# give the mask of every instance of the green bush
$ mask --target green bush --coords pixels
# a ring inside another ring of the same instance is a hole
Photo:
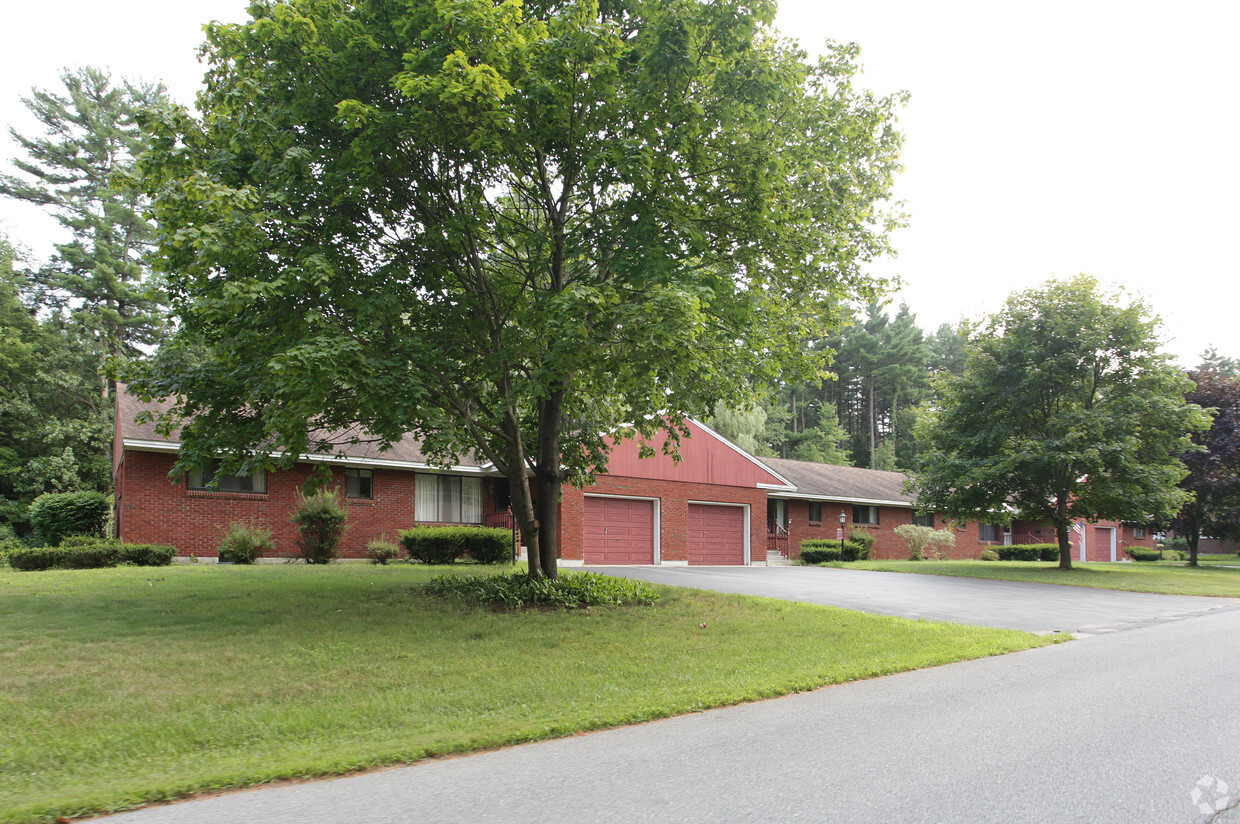
[[[101,537],[111,508],[108,497],[97,492],[41,494],[31,505],[29,517],[33,528],[35,542],[55,547],[66,537],[78,535]]]
[[[176,555],[176,550],[173,546],[149,544],[126,544],[119,545],[119,563],[137,566],[166,566],[171,564]]]
[[[1161,552],[1161,560],[1186,560],[1188,556],[1188,552],[1186,550],[1176,549],[1163,549]]]
[[[10,563],[14,569],[25,571],[56,569],[90,569],[112,567],[122,564],[142,566],[161,566],[170,564],[175,554],[175,549],[168,546],[141,544],[123,544],[118,541],[97,539],[94,543],[77,542],[70,546],[21,548],[10,552]]]
[[[993,549],[998,553],[1000,560],[1009,561],[1039,561],[1050,562],[1057,561],[1059,557],[1059,544],[1047,543],[1041,544],[1026,544],[1007,546],[994,546]]]
[[[385,565],[398,559],[400,554],[400,548],[396,543],[383,539],[375,539],[368,542],[366,556],[373,564]]]
[[[1162,556],[1159,550],[1137,547],[1133,547],[1128,551],[1134,561],[1147,562],[1161,560]]]
[[[842,561],[847,562],[862,560],[868,560],[873,542],[862,542],[851,540],[844,541],[841,547],[841,541],[829,539],[806,539],[800,543],[801,561],[807,564]]]
[[[557,579],[533,578],[522,572],[505,575],[491,575],[483,576],[457,575],[437,576],[426,583],[425,590],[434,595],[458,598],[472,604],[513,609],[535,606],[552,606],[567,609],[600,606],[618,606],[630,604],[650,605],[658,601],[658,595],[649,583],[588,572],[561,574]]]
[[[818,539],[811,539],[800,542],[800,560],[805,564],[813,564],[840,561],[842,557],[841,541],[830,541]]]
[[[19,539],[8,524],[0,524],[0,566],[5,566],[8,562],[8,557],[10,552],[16,549],[20,549],[25,548],[25,544]]]
[[[499,563],[511,561],[513,552],[513,538],[510,530],[498,528],[474,527],[448,527],[428,526],[404,530],[399,533],[402,546],[414,561],[434,565],[450,564],[467,554],[478,563]]]
[[[1000,561],[1000,554],[993,549],[986,549],[980,554],[979,559],[982,561]]]
[[[269,529],[264,528],[253,522],[233,522],[223,529],[218,551],[220,561],[238,564],[253,564],[258,557],[275,552],[276,546],[273,534]]]
[[[290,520],[297,526],[299,533],[297,540],[299,555],[309,564],[326,564],[335,558],[339,543],[347,527],[347,513],[338,491],[321,491],[311,495],[299,495],[296,509]]]
[[[857,560],[864,560],[868,559],[876,541],[875,535],[868,530],[855,528],[849,531],[848,541],[864,546],[864,557]]]

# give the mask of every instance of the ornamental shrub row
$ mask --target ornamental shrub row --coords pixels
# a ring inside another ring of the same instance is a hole
[[[1059,560],[1059,545],[1055,543],[1043,543],[1039,544],[1026,544],[1006,546],[992,546],[991,549],[996,552],[1002,561],[1036,561],[1051,562]]]
[[[841,561],[849,562],[869,559],[873,541],[866,542],[850,539],[843,542],[842,548],[840,540],[816,539],[808,539],[801,542],[800,547],[800,557],[802,562],[806,564],[815,564],[828,562]]]
[[[113,567],[120,565],[149,566],[165,566],[171,563],[176,553],[172,546],[145,544],[124,544],[114,540],[96,539],[92,542],[77,541],[57,547],[33,547],[12,549],[9,553],[9,564],[15,569],[25,571],[56,569],[87,569]]]
[[[611,577],[592,572],[562,573],[557,579],[533,578],[523,572],[506,575],[454,575],[438,576],[425,583],[426,592],[444,597],[454,597],[475,605],[515,609],[537,606],[549,606],[568,609],[598,606],[651,605],[658,601],[658,594],[650,584],[642,581]]]
[[[1149,549],[1137,547],[1130,547],[1129,553],[1134,561],[1140,561],[1145,562],[1162,560],[1162,553],[1156,549]]]
[[[419,527],[400,531],[400,542],[412,560],[427,564],[451,564],[466,554],[477,563],[486,564],[509,563],[513,557],[513,534],[509,529],[480,527],[445,527]]]

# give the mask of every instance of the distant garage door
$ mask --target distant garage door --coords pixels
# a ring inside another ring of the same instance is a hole
[[[688,530],[688,562],[693,565],[743,565],[745,561],[745,509],[739,506],[695,504],[689,503],[688,508],[687,524]]]
[[[654,501],[587,496],[585,500],[584,559],[587,564],[654,564]]]

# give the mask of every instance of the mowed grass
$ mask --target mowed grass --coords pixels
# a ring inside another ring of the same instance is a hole
[[[295,777],[321,776],[565,735],[820,687],[824,685],[1039,646],[1050,640],[1019,632],[903,620],[811,605],[663,587],[657,606],[506,614],[423,597],[416,587],[436,571],[413,566],[212,566],[20,573],[0,568],[0,822],[32,822],[122,809],[159,800]]]
[[[1240,598],[1240,569],[1208,564],[1193,569],[1183,562],[1075,563],[1072,570],[1060,571],[1054,563],[1025,562],[937,561],[890,561],[884,560],[837,564],[846,568],[1008,580],[1155,593]]]

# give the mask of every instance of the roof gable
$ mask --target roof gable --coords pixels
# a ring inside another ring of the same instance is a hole
[[[606,474],[615,476],[752,488],[792,489],[792,485],[776,470],[764,464],[725,438],[704,425],[688,419],[689,436],[681,438],[679,446],[680,462],[661,452],[668,436],[664,432],[648,443],[656,452],[655,457],[640,458],[640,442],[633,438],[624,438],[612,449]]]

